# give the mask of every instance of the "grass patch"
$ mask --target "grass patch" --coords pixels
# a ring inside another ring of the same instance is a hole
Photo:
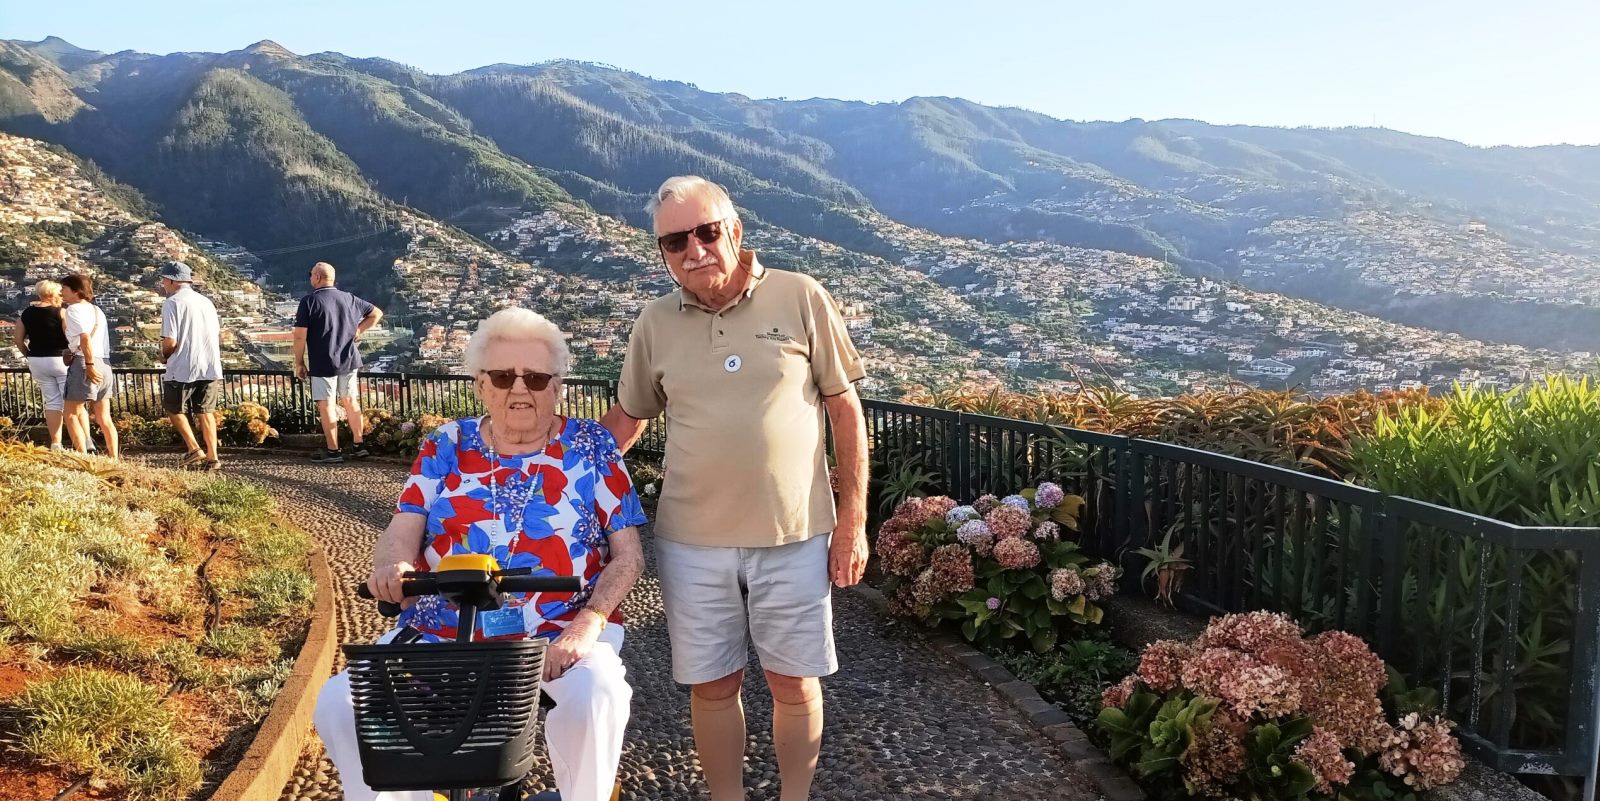
[[[259,567],[249,571],[240,579],[232,585],[232,590],[240,595],[248,604],[247,617],[256,620],[272,620],[292,615],[309,613],[314,595],[314,584],[308,571],[302,568],[278,567]]]
[[[201,644],[203,651],[210,655],[228,659],[236,659],[269,654],[276,657],[277,647],[266,633],[260,629],[236,623],[228,623],[219,626],[205,636]]]
[[[160,668],[172,682],[187,687],[203,687],[215,684],[221,679],[219,673],[206,665],[195,645],[185,640],[170,640],[158,646],[152,656],[153,663]]]
[[[58,652],[76,661],[87,661],[124,670],[139,670],[152,663],[156,657],[151,649],[134,638],[124,634],[83,631],[57,648]]]
[[[184,798],[201,784],[200,760],[188,751],[178,733],[173,713],[162,707],[160,692],[134,677],[96,670],[73,670],[25,688],[16,704],[26,722],[19,744],[23,751],[42,763],[103,778],[114,787],[126,788],[129,798],[153,801]]]
[[[187,498],[192,505],[206,515],[224,524],[237,525],[270,520],[275,511],[275,504],[267,491],[256,485],[228,478],[218,478],[189,491]]]
[[[237,667],[227,672],[225,680],[231,687],[242,714],[253,722],[258,722],[266,716],[274,700],[292,671],[294,658],[286,658],[263,666]]]
[[[305,558],[312,546],[304,532],[278,523],[272,498],[262,489],[239,481],[51,456],[47,450],[0,445],[0,529],[7,532],[8,546],[0,551],[0,650],[32,672],[0,718],[0,748],[16,748],[42,763],[77,775],[90,774],[109,797],[139,801],[178,801],[192,796],[207,774],[226,772],[228,764],[201,764],[204,754],[232,754],[224,745],[242,736],[267,712],[291,666],[281,658],[302,631],[315,592]],[[197,634],[211,596],[196,570],[207,557],[206,580],[222,594],[222,613],[229,622],[202,638]],[[166,697],[172,691],[200,690],[208,725],[196,726],[175,718],[195,697]]]
[[[303,564],[312,547],[309,537],[300,530],[279,525],[252,528],[239,542],[241,556],[246,563],[256,566],[295,564]]]

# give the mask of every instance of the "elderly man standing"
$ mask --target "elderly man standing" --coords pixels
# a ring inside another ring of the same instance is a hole
[[[313,399],[325,438],[326,450],[313,455],[312,460],[323,463],[341,463],[345,455],[338,449],[337,404],[342,404],[352,433],[350,456],[363,459],[370,454],[363,444],[364,423],[357,393],[357,372],[362,364],[357,338],[382,320],[383,312],[372,304],[335,286],[335,267],[325,262],[318,262],[313,267],[310,278],[314,290],[301,299],[294,322],[293,356],[296,375],[302,379],[310,378]]]
[[[748,641],[753,641],[773,697],[773,732],[784,801],[807,799],[820,751],[823,715],[819,677],[836,672],[829,582],[845,587],[860,581],[869,554],[865,532],[867,463],[864,416],[853,383],[866,375],[834,300],[816,280],[801,274],[764,268],[752,251],[741,250],[743,226],[725,189],[703,178],[679,176],[664,182],[649,204],[664,261],[680,289],[647,305],[633,328],[615,403],[602,420],[624,449],[636,441],[647,421],[665,412],[668,432],[665,463],[668,470],[654,531],[676,682],[691,685],[693,731],[712,801],[744,799],[742,769],[746,732],[740,693]],[[835,434],[840,504],[837,516],[827,471],[824,414]]]
[[[222,383],[221,330],[219,318],[212,301],[192,289],[193,275],[189,265],[177,261],[165,263],[159,274],[163,291],[168,296],[161,309],[161,353],[166,366],[163,381],[162,408],[188,449],[180,464],[183,469],[217,470],[220,466],[218,451],[218,425],[216,406]],[[192,415],[201,435],[199,442],[191,428],[188,415]]]

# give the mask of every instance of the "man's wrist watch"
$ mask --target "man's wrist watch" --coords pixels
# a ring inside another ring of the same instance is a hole
[[[594,609],[585,606],[581,611],[588,612],[590,613],[599,620],[600,630],[603,631],[608,624],[607,616]]]

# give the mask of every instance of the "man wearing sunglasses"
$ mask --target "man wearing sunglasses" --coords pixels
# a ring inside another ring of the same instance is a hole
[[[668,178],[649,204],[663,260],[680,289],[647,305],[633,328],[618,389],[618,400],[602,420],[625,451],[656,415],[667,415],[665,479],[654,531],[676,682],[691,685],[691,712],[699,758],[713,801],[743,800],[742,769],[746,732],[740,692],[749,641],[753,642],[774,700],[772,733],[780,771],[782,801],[807,799],[820,748],[823,716],[819,677],[836,672],[829,583],[842,587],[859,582],[866,564],[865,501],[867,470],[864,416],[853,386],[866,372],[830,294],[808,275],[764,268],[752,251],[741,250],[743,226],[725,190],[703,177]],[[831,421],[839,470],[839,506],[836,510],[825,457],[826,423]]]

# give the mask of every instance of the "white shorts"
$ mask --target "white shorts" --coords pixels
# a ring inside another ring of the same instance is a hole
[[[318,402],[333,399],[341,400],[356,397],[358,385],[356,381],[357,371],[351,372],[329,377],[311,376],[310,379],[313,401]]]
[[[745,668],[749,644],[753,642],[763,670],[792,677],[823,677],[838,670],[832,627],[831,586],[828,573],[829,535],[823,534],[798,543],[766,548],[711,547],[690,545],[656,537],[657,569],[661,584],[671,649],[674,681],[691,685],[713,681]]]
[[[30,373],[41,389],[44,411],[63,411],[67,381],[68,367],[61,357],[57,356],[27,357]]]

